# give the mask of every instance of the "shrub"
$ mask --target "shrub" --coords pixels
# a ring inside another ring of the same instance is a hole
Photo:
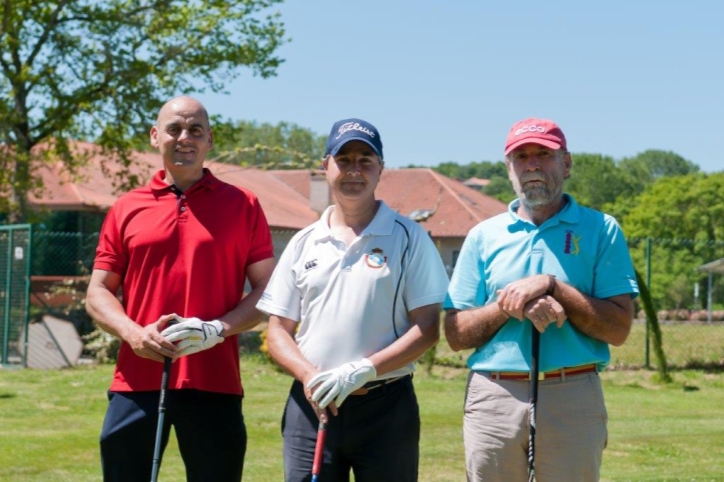
[[[82,336],[84,343],[84,351],[86,355],[93,359],[98,363],[107,364],[116,363],[118,356],[118,352],[120,348],[120,340],[97,327],[90,333]]]
[[[707,321],[708,317],[708,314],[706,310],[694,310],[690,312],[689,320],[699,322],[703,321]]]
[[[688,321],[690,318],[690,314],[689,310],[681,309],[677,310],[672,310],[670,315],[672,320],[681,321]]]
[[[656,314],[658,320],[661,321],[670,320],[670,314],[668,310],[659,310]]]
[[[261,331],[259,337],[261,341],[261,344],[259,348],[259,352],[265,356],[269,361],[272,361],[271,355],[269,353],[267,341],[267,335],[268,329],[263,329],[265,330]]]

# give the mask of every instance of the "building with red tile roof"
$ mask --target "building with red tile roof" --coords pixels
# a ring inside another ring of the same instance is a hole
[[[376,196],[402,215],[416,219],[428,231],[435,241],[445,264],[451,270],[464,239],[471,228],[482,221],[505,211],[505,204],[457,181],[427,168],[409,168],[405,169],[385,169],[376,191]],[[208,161],[207,166],[220,180],[251,190],[259,199],[274,235],[275,250],[278,255],[294,233],[317,220],[320,213],[333,201],[323,170],[277,170],[267,171]],[[45,188],[42,193],[29,195],[31,206],[57,211],[80,211],[104,213],[125,190],[118,188],[117,176],[120,170],[113,162],[108,161],[93,144],[77,143],[75,148],[87,154],[87,162],[77,175],[70,175],[61,162],[40,166],[37,173],[42,176]],[[144,184],[163,163],[156,152],[138,152],[133,155],[132,175],[137,176],[140,184]]]
[[[428,231],[436,243],[446,266],[451,270],[454,265],[463,241],[470,229],[482,221],[505,211],[508,205],[467,186],[461,182],[447,177],[429,168],[407,168],[405,169],[384,169],[376,193],[377,198],[383,200],[394,210],[405,216],[420,219],[419,223]],[[311,208],[320,213],[325,207],[333,202],[323,171],[295,170],[273,170],[267,172],[283,181],[309,200]]]
[[[491,183],[490,179],[485,179],[474,177],[472,177],[462,182],[463,184],[469,187],[479,190],[483,189]]]

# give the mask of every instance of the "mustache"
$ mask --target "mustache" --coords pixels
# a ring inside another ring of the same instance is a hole
[[[545,176],[539,173],[533,173],[528,175],[524,176],[521,177],[521,183],[524,183],[532,181],[541,181],[545,182],[547,180]]]

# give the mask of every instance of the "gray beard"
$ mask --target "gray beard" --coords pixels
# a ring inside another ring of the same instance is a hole
[[[545,206],[555,202],[562,196],[562,188],[555,192],[550,191],[547,186],[531,188],[521,191],[519,198],[522,205],[528,209],[533,209],[541,206]]]

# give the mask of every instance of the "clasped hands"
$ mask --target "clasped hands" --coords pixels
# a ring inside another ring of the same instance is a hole
[[[543,333],[548,325],[555,322],[559,329],[567,318],[564,308],[553,296],[546,294],[549,284],[549,277],[545,275],[536,275],[512,282],[497,292],[498,296],[497,303],[499,308],[510,317],[520,320],[529,319],[538,331]]]

